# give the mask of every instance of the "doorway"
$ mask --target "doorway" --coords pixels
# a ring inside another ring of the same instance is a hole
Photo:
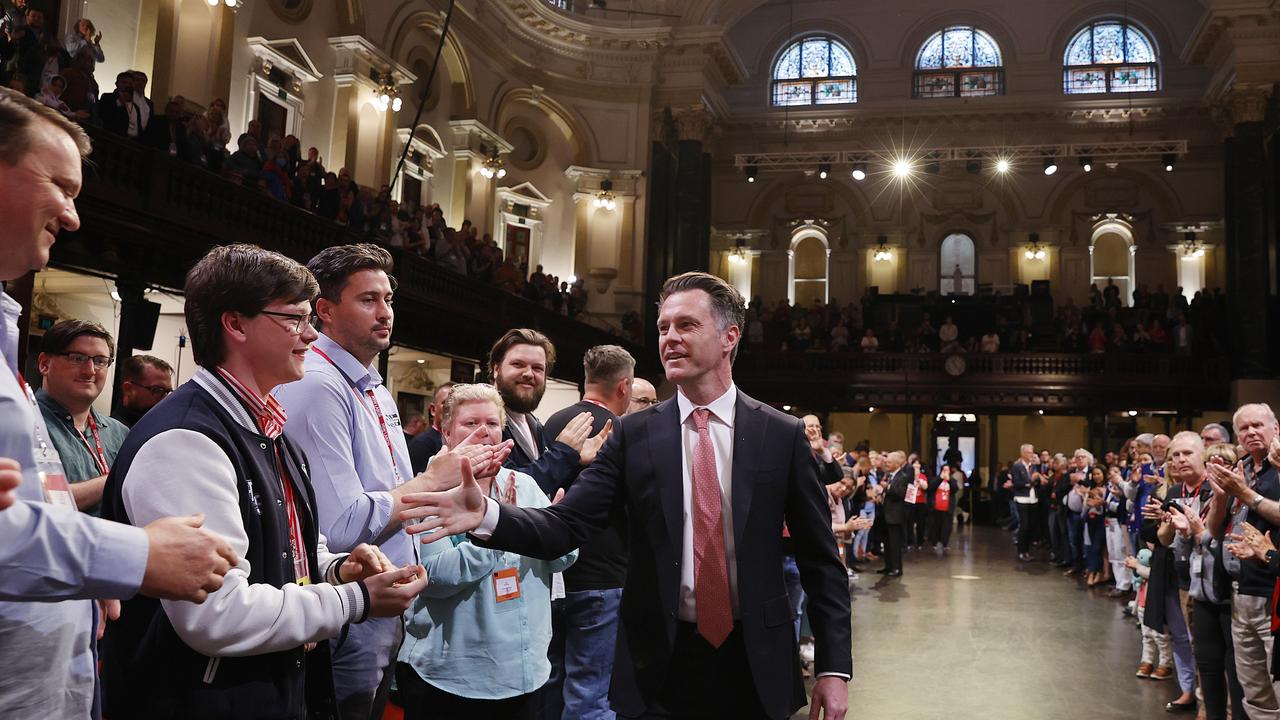
[[[933,439],[932,446],[935,452],[932,471],[937,476],[943,468],[953,463],[958,463],[965,477],[964,485],[961,491],[960,508],[967,513],[969,518],[974,518],[975,499],[982,484],[980,478],[975,477],[975,469],[978,465],[978,450],[979,428],[976,415],[970,414],[948,414],[937,415],[933,427]]]

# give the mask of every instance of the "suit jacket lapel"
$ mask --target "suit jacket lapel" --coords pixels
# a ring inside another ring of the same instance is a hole
[[[743,535],[750,508],[756,476],[760,463],[761,450],[765,444],[766,417],[758,411],[759,403],[740,391],[736,401],[731,485],[732,489],[732,513],[735,548],[743,547]]]
[[[680,414],[677,402],[674,397],[657,405],[648,420],[649,451],[659,489],[664,518],[673,553],[679,558],[683,542],[684,484],[683,452],[681,439]]]
[[[524,434],[517,430],[512,419],[509,416],[507,420],[506,432],[514,441],[524,454],[527,461],[532,462],[536,456],[533,450],[529,445]]]

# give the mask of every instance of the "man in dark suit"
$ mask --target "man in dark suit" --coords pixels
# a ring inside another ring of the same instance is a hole
[[[884,458],[887,475],[887,486],[884,492],[883,506],[886,529],[884,567],[878,573],[893,577],[901,577],[903,548],[906,541],[906,524],[908,520],[905,499],[908,485],[915,481],[913,469],[905,465],[906,457],[904,451],[893,451]]]
[[[134,103],[132,78],[129,71],[118,73],[114,92],[102,94],[98,100],[98,118],[104,129],[119,135],[138,139],[141,133],[137,108]]]
[[[531,476],[548,496],[553,496],[559,488],[565,487],[582,465],[589,465],[604,442],[605,435],[590,436],[593,416],[588,412],[578,413],[549,445],[544,438],[543,425],[532,413],[539,405],[546,389],[546,377],[555,363],[555,347],[545,335],[533,329],[517,328],[509,331],[493,345],[490,355],[490,371],[493,382],[504,402],[507,418],[502,439],[514,441],[514,446],[505,466]]]
[[[415,475],[425,471],[431,457],[438,453],[443,445],[443,439],[439,425],[441,418],[444,401],[450,389],[454,386],[454,382],[445,382],[437,387],[433,396],[433,400],[428,409],[429,419],[429,426],[408,442],[407,446],[409,453],[411,466]]]
[[[612,708],[624,718],[686,717],[785,718],[804,704],[804,692],[782,570],[782,526],[788,525],[809,603],[808,612],[816,641],[812,717],[843,718],[848,702],[847,681],[852,673],[848,580],[836,550],[827,503],[801,422],[745,395],[732,382],[731,365],[744,325],[744,301],[732,285],[705,273],[687,273],[667,280],[660,298],[659,351],[668,379],[678,387],[677,395],[649,410],[623,417],[594,464],[583,471],[560,503],[542,511],[489,502],[471,479],[447,492],[418,494],[402,517],[424,519],[418,532],[441,528],[430,540],[468,531],[494,548],[510,548],[534,557],[550,557],[578,546],[607,524],[611,511],[621,504],[629,513],[630,562],[621,609],[622,624],[610,693]]]

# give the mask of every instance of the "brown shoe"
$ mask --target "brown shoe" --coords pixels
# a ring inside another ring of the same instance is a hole
[[[1150,676],[1150,679],[1155,680],[1165,680],[1170,678],[1173,674],[1172,668],[1165,666],[1158,666]]]
[[[1146,679],[1150,678],[1153,670],[1153,665],[1150,663],[1144,662],[1139,665],[1136,674],[1135,672],[1136,677]]]

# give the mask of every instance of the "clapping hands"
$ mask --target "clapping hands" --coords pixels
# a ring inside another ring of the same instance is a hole
[[[1276,549],[1268,534],[1262,532],[1247,522],[1243,522],[1240,527],[1241,532],[1226,535],[1228,541],[1226,548],[1235,556],[1241,560],[1256,560],[1263,563],[1268,552]]]

